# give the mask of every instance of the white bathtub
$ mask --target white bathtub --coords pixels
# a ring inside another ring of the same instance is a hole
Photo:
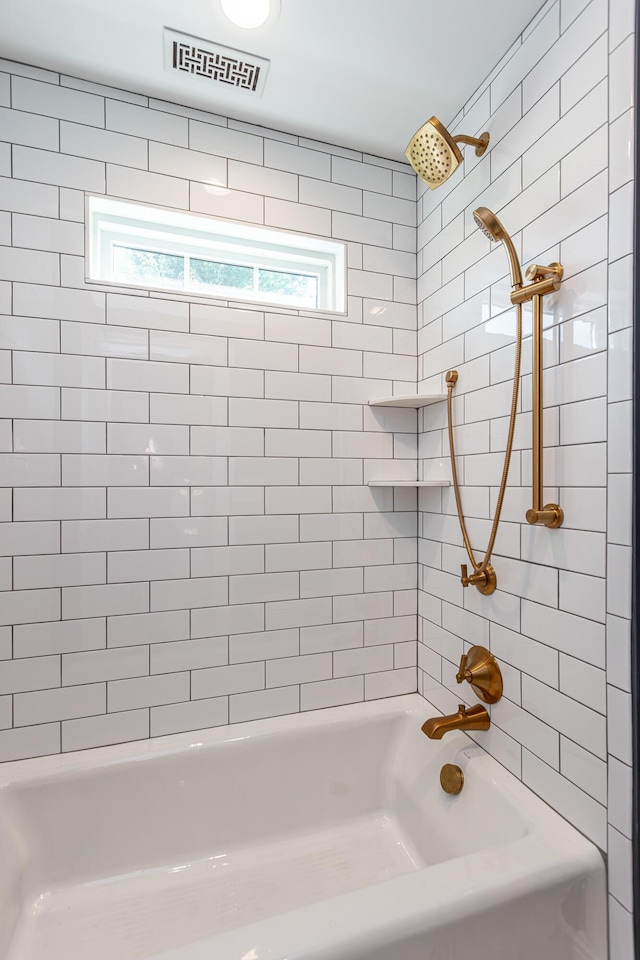
[[[606,957],[605,870],[598,850],[459,732],[431,742],[419,731],[423,720],[437,712],[417,695],[0,766],[0,959],[5,960],[312,960],[602,960]],[[457,762],[466,772],[462,794],[447,796],[439,786],[439,771],[444,762]]]

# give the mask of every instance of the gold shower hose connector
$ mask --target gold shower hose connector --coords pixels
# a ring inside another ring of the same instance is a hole
[[[469,577],[467,564],[461,564],[461,582],[464,588],[470,585],[475,586],[483,595],[489,595],[493,593],[497,586],[497,578],[495,570],[491,564],[487,563],[483,568],[478,568]]]

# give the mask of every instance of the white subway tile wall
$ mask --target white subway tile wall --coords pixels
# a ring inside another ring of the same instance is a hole
[[[498,575],[498,592],[488,599],[459,583],[459,563],[467,561],[451,489],[419,491],[419,690],[446,712],[466,693],[455,684],[456,661],[471,642],[488,644],[503,666],[506,697],[492,708],[492,732],[477,737],[486,749],[609,854],[611,960],[628,960],[632,953],[631,846],[630,658],[631,506],[632,238],[634,123],[633,81],[634,3],[630,0],[548,0],[536,21],[513,46],[454,121],[454,130],[477,135],[486,129],[492,136],[488,155],[480,160],[467,148],[462,171],[433,193],[418,185],[418,382],[424,392],[442,392],[447,369],[458,368],[454,407],[463,500],[474,550],[482,556],[496,502],[506,435],[514,355],[515,319],[509,300],[508,262],[501,244],[494,248],[473,225],[472,210],[481,204],[495,210],[513,239],[523,263],[562,261],[566,275],[558,296],[547,300],[545,316],[545,497],[563,505],[566,524],[555,532],[523,522],[531,493],[531,314],[526,308],[522,390],[510,480],[493,561]],[[431,407],[419,414],[419,454],[426,477],[448,454],[445,410]]]
[[[454,683],[458,657],[471,642],[489,645],[502,664],[506,691],[479,743],[609,854],[611,960],[629,960],[632,931],[630,883],[630,592],[633,103],[634,0],[550,0],[450,125],[455,131],[492,133],[489,153],[479,160],[467,149],[463,168],[433,194],[403,164],[375,158],[32,68],[0,63],[0,535],[0,761],[74,750],[419,691],[446,712],[471,694]],[[335,237],[348,245],[348,314],[318,314],[84,283],[84,191]],[[464,503],[474,548],[486,545],[505,445],[515,331],[505,256],[476,231],[470,213],[479,203],[498,211],[524,262],[562,260],[566,279],[545,314],[546,493],[565,507],[565,525],[557,531],[528,527],[531,409],[530,311],[526,310],[522,389],[514,454],[495,555],[500,591],[488,599],[459,585],[459,564],[465,560],[452,490],[369,488],[369,478],[413,477],[416,452],[425,476],[439,475],[448,456],[444,405],[416,411],[367,407],[368,399],[393,393],[441,392],[446,369],[459,369],[455,406]]]
[[[408,165],[356,155],[266,129],[261,137],[228,120],[127,93],[38,72],[1,63],[3,103],[0,139],[12,158],[0,181],[0,479],[6,498],[0,503],[0,761],[85,748],[416,690],[416,495],[366,487],[370,470],[392,472],[394,456],[415,459],[416,412],[376,413],[365,407],[369,397],[416,389],[416,178]],[[84,283],[84,190],[328,236],[347,241],[350,288],[348,315],[302,312]]]

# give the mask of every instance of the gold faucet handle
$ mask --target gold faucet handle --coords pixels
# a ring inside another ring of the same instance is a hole
[[[467,658],[467,654],[462,654],[459,665],[459,669],[456,675],[456,680],[458,684],[460,684],[471,677],[470,671],[466,670]]]
[[[469,682],[475,694],[484,702],[492,704],[497,702],[502,696],[502,678],[499,665],[488,649],[478,645],[473,645],[461,658],[458,672],[456,676],[457,683],[461,683],[465,680]]]

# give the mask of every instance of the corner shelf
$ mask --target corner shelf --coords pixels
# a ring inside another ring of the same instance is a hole
[[[447,394],[414,394],[412,395],[399,395],[369,400],[368,405],[374,407],[400,407],[417,409],[447,400]],[[432,487],[449,487],[452,483],[448,480],[381,480],[368,480],[368,486],[375,487],[423,488]]]
[[[428,487],[447,487],[451,485],[449,480],[414,481],[374,480],[368,481],[368,486],[377,487],[407,487],[411,488]]]
[[[371,406],[382,406],[393,407],[418,408],[447,400],[447,394],[417,394],[415,395],[401,395],[370,400],[367,402]]]

